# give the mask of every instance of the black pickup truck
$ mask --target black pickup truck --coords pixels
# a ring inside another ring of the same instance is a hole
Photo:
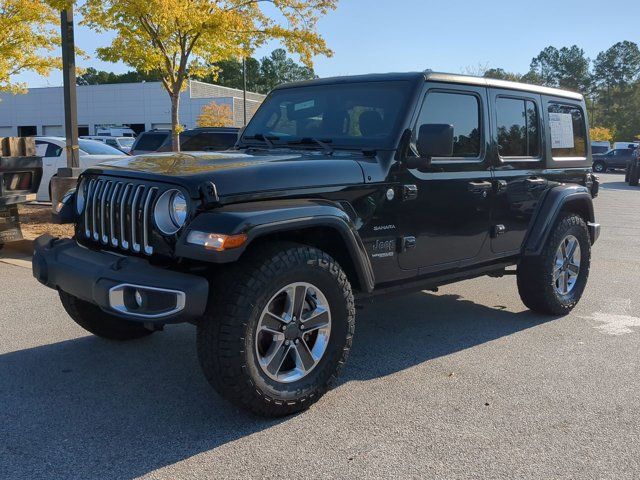
[[[121,341],[146,336],[170,323],[190,322],[197,326],[197,350],[203,372],[216,391],[236,404],[262,415],[281,416],[307,408],[324,394],[345,363],[355,331],[356,304],[394,293],[422,291],[468,278],[516,273],[521,300],[533,311],[551,315],[567,314],[581,298],[589,275],[591,246],[599,235],[592,202],[599,185],[593,174],[585,104],[582,95],[560,90],[465,76],[423,72],[324,79],[281,86],[271,93],[246,128],[232,151],[137,156],[85,170],[76,192],[67,195],[59,216],[75,222],[75,239],[40,238],[36,243],[32,272],[42,284],[58,290],[65,309],[78,324],[96,335]]]

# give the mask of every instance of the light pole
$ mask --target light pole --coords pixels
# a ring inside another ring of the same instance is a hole
[[[58,213],[58,207],[61,200],[68,191],[76,186],[80,172],[78,138],[75,57],[74,26],[72,2],[68,7],[61,12],[61,42],[64,104],[65,120],[67,168],[58,168],[57,174],[51,180],[51,200],[54,213]]]
[[[243,112],[244,118],[243,125],[246,126],[247,124],[247,86],[246,63],[246,58],[244,55],[242,58],[242,63],[243,85]]]
[[[67,165],[70,168],[79,168],[79,162],[77,115],[76,79],[75,68],[75,56],[73,10],[72,3],[67,8],[61,12],[61,29],[62,65],[64,100],[65,122]]]

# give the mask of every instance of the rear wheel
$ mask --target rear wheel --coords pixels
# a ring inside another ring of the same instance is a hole
[[[224,275],[224,281],[213,282],[221,287],[214,291],[207,313],[198,327],[198,355],[204,374],[216,391],[233,403],[259,415],[275,417],[291,414],[308,408],[323,395],[335,380],[349,353],[355,326],[355,314],[353,294],[345,273],[333,258],[318,249],[294,244],[280,244],[273,247],[255,252]]]
[[[559,219],[553,231],[546,242],[541,255],[523,258],[518,266],[517,275],[518,288],[522,301],[529,309],[541,313],[553,315],[563,315],[568,313],[573,309],[580,299],[586,286],[590,267],[591,243],[586,223],[580,216],[570,213],[565,213]]]
[[[74,321],[83,328],[93,334],[107,339],[124,341],[141,338],[149,335],[154,332],[146,328],[141,323],[128,321],[108,314],[96,306],[64,292],[60,290],[59,294],[64,308]]]

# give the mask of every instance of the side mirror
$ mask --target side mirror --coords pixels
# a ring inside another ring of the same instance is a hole
[[[452,156],[454,142],[453,138],[454,134],[454,129],[452,125],[446,124],[422,124],[419,129],[417,141],[418,158],[407,158],[407,167],[413,169],[428,168],[431,164],[432,157],[445,157]]]
[[[434,157],[448,157],[453,155],[454,135],[454,129],[452,125],[446,124],[424,124],[420,126],[417,141],[417,147],[420,157],[430,159]]]

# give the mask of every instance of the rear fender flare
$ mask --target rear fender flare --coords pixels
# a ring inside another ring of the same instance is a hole
[[[561,212],[567,210],[581,213],[589,227],[592,243],[596,240],[594,233],[596,225],[592,197],[589,191],[586,187],[578,185],[561,185],[549,190],[540,201],[527,236],[524,242],[523,255],[531,256],[540,255],[547,239],[551,233]]]

